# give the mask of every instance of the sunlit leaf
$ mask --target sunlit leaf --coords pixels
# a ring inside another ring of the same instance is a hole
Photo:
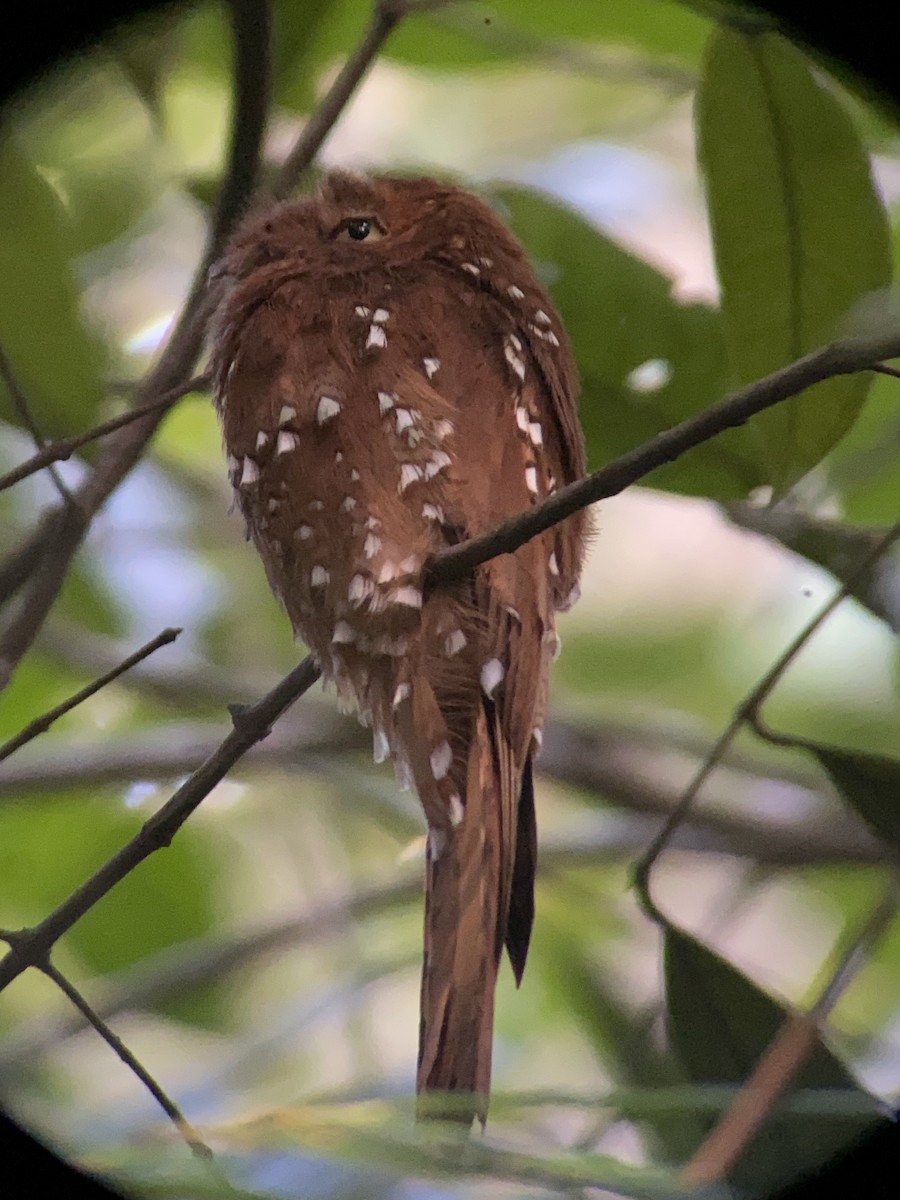
[[[743,33],[723,26],[712,33],[697,103],[697,130],[722,296],[726,340],[732,369],[740,381],[749,382],[827,342],[841,331],[841,322],[858,298],[889,283],[891,271],[886,218],[872,180],[869,160],[849,117],[825,82],[814,74],[806,58],[779,35]],[[751,425],[760,434],[763,460],[774,488],[782,492],[821,460],[853,423],[865,399],[870,379],[862,375],[830,380],[755,418]]]
[[[730,964],[680,929],[667,925],[663,938],[669,1039],[687,1075],[694,1083],[737,1084],[743,1083],[791,1013]],[[731,1182],[755,1196],[823,1164],[878,1120],[876,1101],[871,1098],[871,1117],[790,1114],[777,1112],[769,1117],[736,1166]],[[867,1097],[844,1065],[820,1042],[794,1078],[795,1088],[837,1090],[843,1094],[856,1093],[862,1101]]]

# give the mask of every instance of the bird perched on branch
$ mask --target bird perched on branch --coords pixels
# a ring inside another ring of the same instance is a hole
[[[274,592],[343,704],[373,729],[375,761],[392,758],[400,781],[415,786],[427,821],[426,906],[417,1087],[423,1114],[485,1120],[490,1080],[495,982],[504,943],[518,983],[525,965],[532,924],[536,845],[532,761],[541,743],[550,665],[558,646],[554,614],[576,598],[587,519],[578,513],[517,549],[483,564],[464,582],[423,593],[423,567],[434,552],[495,527],[584,473],[583,443],[576,410],[577,374],[560,319],[513,236],[482,200],[429,179],[363,178],[334,172],[311,199],[283,203],[245,219],[216,270],[225,285],[214,332],[215,399],[223,426],[230,480]]]

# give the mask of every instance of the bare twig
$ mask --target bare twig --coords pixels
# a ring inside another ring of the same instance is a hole
[[[200,1157],[207,1159],[212,1157],[212,1152],[195,1131],[176,1104],[172,1101],[133,1053],[92,1008],[70,981],[48,961],[40,968],[67,997],[91,1026],[144,1085],[168,1116],[192,1151]]]
[[[20,419],[29,432],[35,445],[39,451],[44,449],[46,441],[33,416],[30,406],[4,349],[0,344],[0,375],[9,392]],[[51,467],[49,473],[58,492],[64,503],[69,504],[73,502],[72,497],[58,471]]]
[[[814,1006],[808,1013],[795,1013],[787,1019],[746,1080],[726,1112],[683,1170],[681,1180],[687,1186],[700,1186],[724,1179],[815,1048],[820,1036],[820,1028],[838,999],[896,915],[898,904],[898,880],[892,877],[879,901],[848,946]]]
[[[888,336],[842,339],[824,347],[731,394],[704,411],[663,432],[584,479],[565,487],[537,506],[504,522],[491,532],[449,548],[434,556],[426,570],[429,587],[465,578],[476,566],[498,555],[515,551],[520,545],[591,503],[617,494],[651,472],[729,428],[742,425],[753,416],[830,377],[865,371],[882,358],[900,357],[900,334],[895,332]]]
[[[49,729],[54,722],[90,697],[161,647],[174,641],[182,630],[169,628],[165,630],[114,668],[79,691],[57,706],[33,720],[16,735],[0,746],[0,762],[6,759],[22,746]]]
[[[407,16],[422,13],[442,7],[449,0],[376,0],[370,21],[360,42],[348,58],[334,82],[307,123],[294,146],[282,165],[272,191],[275,198],[284,198],[292,192],[320,149],[346,105],[367,73],[384,44],[399,22]]]
[[[683,821],[703,784],[721,760],[742,726],[747,723],[752,724],[758,717],[760,707],[798,654],[837,607],[850,595],[860,579],[900,536],[900,522],[874,544],[842,585],[793,640],[739,705],[734,715],[658,833],[636,864],[634,870],[634,885],[646,914],[655,921],[664,923],[664,919],[653,902],[650,893],[650,877],[653,866],[676,828]],[[786,744],[794,744],[788,738]]]
[[[253,744],[264,737],[272,724],[318,677],[318,670],[308,657],[258,703],[243,710],[232,731],[213,755],[204,762],[132,839],[39,925],[17,934],[13,945],[0,963],[0,991],[29,966],[43,963],[53,944],[81,917],[141,862],[155,851],[168,845],[176,832],[214,787]]]
[[[877,363],[870,369],[874,372],[897,378],[900,378],[900,369],[883,363]]]
[[[84,433],[47,443],[37,454],[0,477],[0,493],[24,479],[58,461],[68,460],[82,446],[106,436],[147,415],[166,411],[185,395],[195,391],[205,390],[209,385],[208,377],[202,373],[171,389],[158,398],[99,424]]]

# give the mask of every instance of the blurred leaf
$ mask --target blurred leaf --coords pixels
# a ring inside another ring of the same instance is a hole
[[[725,333],[732,368],[740,381],[751,382],[838,335],[841,322],[858,298],[889,283],[891,269],[885,214],[873,184],[868,157],[847,114],[800,52],[776,34],[747,35],[730,28],[719,28],[712,34],[697,103],[697,130],[722,296]],[[781,493],[821,460],[855,421],[866,395],[870,378],[863,375],[830,380],[754,418],[770,483]]]
[[[78,295],[71,269],[73,246],[71,225],[50,185],[8,137],[0,140],[0,261],[0,340],[37,424],[49,438],[85,428],[94,422],[102,396],[100,378],[106,362],[99,342],[88,333],[78,316]],[[0,382],[0,415],[14,424],[21,424],[5,385]]]
[[[32,798],[27,805],[5,804],[0,810],[0,925],[34,924],[44,918],[138,831],[147,815],[125,809],[117,798],[69,791],[62,797]],[[101,974],[119,970],[160,949],[208,932],[213,922],[212,884],[216,876],[211,843],[188,826],[181,831],[164,853],[156,853],[122,881],[67,932],[62,947],[75,951],[93,972]],[[168,1002],[162,1007],[186,1020],[209,1019],[210,1011],[200,1014],[189,1000]]]
[[[503,188],[496,194],[513,229],[525,245],[539,273],[543,275],[568,329],[582,376],[581,417],[587,440],[590,469],[596,468],[720,398],[727,388],[727,373],[718,312],[703,305],[680,305],[672,298],[672,281],[600,233],[574,212],[544,196],[523,189]],[[731,430],[648,476],[650,485],[722,498],[743,496],[763,479],[745,430]],[[651,390],[642,390],[629,379],[638,367],[659,362],[663,381]]]
[[[164,79],[181,49],[181,29],[169,14],[156,18],[148,18],[131,27],[121,38],[115,54],[121,69],[157,125],[161,127],[163,119],[163,103]]]
[[[798,743],[815,755],[844,799],[862,817],[878,838],[895,851],[900,851],[900,760],[869,754],[847,752],[811,742],[803,741]]]
[[[677,927],[666,925],[664,936],[664,962],[669,1038],[689,1078],[697,1084],[742,1084],[791,1013],[734,967]],[[871,1117],[821,1114],[813,1116],[777,1111],[769,1117],[734,1169],[732,1183],[756,1196],[823,1164],[879,1120],[877,1102],[862,1089],[844,1065],[821,1042],[794,1078],[794,1089],[835,1089],[871,1100]]]

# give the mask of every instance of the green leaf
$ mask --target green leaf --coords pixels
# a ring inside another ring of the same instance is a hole
[[[727,372],[719,316],[715,310],[699,304],[680,305],[673,297],[671,280],[600,233],[574,212],[544,196],[524,189],[504,188],[496,193],[505,217],[525,245],[539,274],[543,276],[567,326],[582,377],[580,412],[588,446],[589,468],[596,468],[718,399],[727,389]],[[742,496],[765,478],[754,460],[752,443],[745,430],[731,430],[648,476],[650,485],[721,498]],[[639,390],[631,374],[642,365],[658,361],[669,377],[653,390]]]
[[[878,838],[896,851],[900,851],[900,761],[884,756],[843,751],[803,740],[802,745],[815,755],[844,799],[864,820]]]
[[[92,425],[102,398],[100,381],[105,359],[99,341],[88,333],[78,316],[78,294],[70,265],[73,249],[70,224],[52,187],[9,138],[0,139],[0,247],[0,341],[35,421],[46,436],[53,437]],[[5,384],[0,383],[0,416],[15,424],[22,424]]]
[[[740,972],[680,929],[667,924],[664,937],[664,967],[670,1041],[690,1081],[700,1084],[742,1084],[791,1013]],[[824,1112],[815,1116],[777,1111],[769,1117],[734,1169],[731,1183],[756,1196],[823,1164],[879,1120],[876,1102],[871,1096],[871,1117],[831,1116]],[[796,1076],[792,1088],[837,1090],[865,1101],[867,1095],[843,1064],[820,1042]]]
[[[873,184],[868,157],[847,113],[800,52],[777,34],[749,35],[721,27],[711,37],[696,108],[699,159],[704,175],[722,298],[726,342],[734,375],[748,383],[824,344],[839,334],[843,319],[860,296],[889,284],[891,267],[886,216]],[[781,493],[817,464],[853,424],[867,395],[869,377],[862,375],[830,380],[760,415],[751,423],[761,439],[771,484]]]

